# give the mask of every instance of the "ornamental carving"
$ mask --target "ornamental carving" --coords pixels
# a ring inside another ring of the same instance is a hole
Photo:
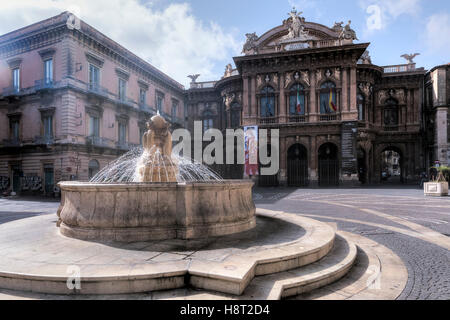
[[[336,67],[338,68],[335,68],[334,77],[338,80],[342,79],[341,78],[341,75],[340,68]]]
[[[356,33],[350,26],[351,22],[351,20],[349,20],[347,25],[344,27],[339,36],[339,39],[352,40],[358,40]]]
[[[224,104],[226,107],[226,109],[229,109],[232,103],[235,99],[236,95],[233,93],[228,93],[230,94],[225,94],[223,97]]]
[[[273,79],[272,80],[275,85],[278,86],[278,74],[275,73],[273,76]]]
[[[262,77],[261,75],[257,75],[256,78],[256,80],[257,88],[261,87],[262,83]]]
[[[360,83],[359,86],[358,86],[361,91],[365,96],[367,99],[370,96],[371,92],[371,87],[370,83],[366,82],[367,83]]]
[[[285,75],[285,79],[284,88],[287,88],[291,82],[292,80],[292,74],[289,72],[288,71]]]
[[[300,72],[302,81],[308,85],[309,86],[310,86],[309,73],[308,71],[302,71]]]
[[[316,70],[316,83],[318,84],[322,79],[322,74],[321,70],[317,69],[319,70]]]
[[[258,39],[258,37],[255,32],[253,33],[247,33],[246,36],[247,39],[245,44],[244,44],[242,53],[246,54],[250,54],[251,53],[256,54],[257,52],[257,47],[256,43]]]
[[[378,91],[378,104],[381,105],[388,96],[386,90],[382,90]]]

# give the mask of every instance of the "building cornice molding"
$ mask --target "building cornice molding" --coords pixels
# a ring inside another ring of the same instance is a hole
[[[49,48],[48,48],[41,50],[38,51],[38,52],[42,59],[42,60],[46,60],[53,57],[56,52],[56,49],[53,47]]]

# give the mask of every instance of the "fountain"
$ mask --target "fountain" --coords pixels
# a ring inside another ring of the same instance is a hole
[[[65,236],[84,240],[130,242],[169,239],[191,239],[232,234],[252,229],[255,225],[255,208],[252,198],[252,182],[243,180],[223,180],[216,174],[205,166],[184,158],[172,155],[172,142],[168,123],[159,114],[152,117],[147,124],[148,130],[143,137],[143,149],[138,148],[129,152],[103,169],[89,182],[63,182],[59,184],[62,194],[61,204],[58,210],[60,233]]]

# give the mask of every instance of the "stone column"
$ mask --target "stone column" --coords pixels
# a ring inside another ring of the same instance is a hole
[[[348,68],[343,68],[342,75],[342,102],[341,109],[343,112],[347,112],[350,111],[350,107],[348,104]]]
[[[248,82],[249,78],[246,76],[244,76],[243,79],[243,97],[242,95],[243,103],[243,112],[244,118],[247,118],[251,113],[250,109],[249,96],[249,89]]]
[[[352,115],[352,119],[357,119],[357,98],[356,100],[357,92],[357,84],[356,73],[356,69],[357,68],[353,67],[350,70],[350,79],[349,83],[350,87],[350,112],[355,114],[354,118]]]
[[[286,109],[285,89],[284,86],[284,73],[281,73],[280,77],[279,78],[279,83],[280,91],[279,89],[280,94],[279,105],[279,115],[280,117],[279,122],[283,123],[286,122],[287,122],[286,117],[287,114]]]
[[[310,144],[308,152],[309,154],[309,166],[308,164],[309,170],[309,176],[310,186],[317,186],[318,184],[318,158],[316,150],[317,146],[317,136],[314,135],[310,137]]]
[[[251,110],[250,114],[252,118],[257,117],[258,117],[259,111],[257,107],[256,87],[256,75],[253,75],[250,80],[250,94],[251,100],[250,104],[251,106],[250,110]],[[252,119],[252,122],[255,123],[255,121],[256,120]]]
[[[309,122],[316,122],[318,119],[317,112],[316,91],[316,75],[315,70],[310,70],[310,79],[311,83],[310,90],[309,113]]]
[[[435,121],[436,129],[436,133],[437,155],[437,159],[435,159],[440,161],[441,165],[448,165],[448,142],[447,121],[448,107],[438,107],[436,111],[436,117]]]

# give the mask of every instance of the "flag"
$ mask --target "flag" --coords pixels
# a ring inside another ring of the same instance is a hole
[[[300,93],[300,89],[298,86],[297,91],[297,104],[296,106],[297,114],[301,114],[301,108]]]
[[[329,107],[331,111],[332,109],[335,113],[337,110],[337,108],[333,101],[333,94],[332,89],[330,89],[329,100]]]

